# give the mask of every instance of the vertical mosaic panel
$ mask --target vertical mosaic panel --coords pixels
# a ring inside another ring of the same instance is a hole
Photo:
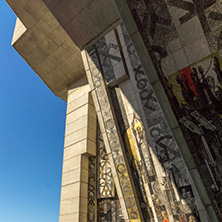
[[[156,167],[154,166],[154,162],[150,152],[150,148],[147,143],[144,128],[141,121],[138,117],[135,116],[132,123],[134,136],[135,136],[137,145],[139,149],[139,153],[141,157],[141,167],[142,171],[145,176],[145,186],[148,190],[147,193],[149,194],[150,200],[151,201],[152,201],[155,214],[158,221],[162,221],[164,218],[162,214],[164,211],[165,215],[165,219],[169,219],[168,215],[174,214],[172,213],[170,208],[166,209],[166,205],[168,200],[164,195],[163,189],[161,189],[161,185],[159,180],[158,179]],[[164,176],[165,176],[164,172],[158,172]],[[173,213],[176,214],[176,212]]]
[[[98,222],[124,222],[123,215],[122,217],[121,207],[118,198],[114,198],[116,199],[102,199],[98,200]]]
[[[101,132],[102,131],[98,130],[97,149],[97,158],[96,156],[97,162],[97,207],[97,221],[100,222],[122,222],[124,221],[121,208],[118,197],[115,191],[114,186],[114,182],[112,176],[110,165],[102,137]]]
[[[97,152],[97,182],[98,186],[97,191],[97,198],[101,199],[102,198],[110,198],[115,197],[115,194],[114,183],[111,171],[111,167],[110,165],[108,156],[106,152],[104,143],[102,138],[101,131],[99,131],[98,136],[97,147],[98,145]]]
[[[198,196],[195,197],[191,183],[189,174],[185,164],[182,158],[178,147],[166,122],[165,118],[150,84],[141,64],[134,47],[123,25],[121,31],[119,28],[119,32],[122,37],[121,44],[125,47],[124,56],[129,60],[128,67],[130,71],[129,72],[136,97],[137,102],[140,109],[144,114],[141,118],[136,116],[133,123],[135,136],[144,161],[146,168],[149,173],[147,173],[149,182],[148,184],[152,199],[153,204],[158,221],[160,221],[168,217],[172,221],[183,217],[188,220],[191,216],[195,218],[196,221],[200,221],[198,210],[199,207],[197,202]],[[189,187],[190,191],[189,193],[192,197],[192,204],[188,199],[185,199],[185,194],[182,198],[180,191],[184,187]]]
[[[109,97],[107,93],[106,86],[102,76],[101,63],[99,59],[97,51],[95,47],[92,47],[87,50],[87,58],[90,69],[87,76],[90,83],[92,83],[96,97],[94,99],[94,103],[98,103],[100,108],[97,112],[101,112],[101,118],[99,123],[104,126],[106,130],[105,132],[108,140],[106,145],[107,153],[110,153],[109,158],[110,162],[112,161],[113,165],[116,167],[111,169],[118,178],[115,185],[121,188],[117,191],[123,196],[124,203],[125,203],[124,207],[126,208],[129,219],[134,220],[140,220],[140,216],[139,213],[138,208],[133,190],[132,184],[126,164],[125,159],[122,148],[121,143],[115,123],[114,117],[112,111],[109,101]]]
[[[128,4],[157,72],[164,87],[188,145],[193,156],[204,183],[220,220],[222,220],[222,185],[221,181],[222,171],[221,161],[222,159],[221,150],[222,139],[221,141],[222,127],[221,121],[222,113],[222,79],[221,75],[222,71],[221,57],[222,49],[222,0],[210,0],[206,1],[192,0],[188,1],[182,0],[127,0]],[[185,187],[181,192],[189,189]]]
[[[129,72],[132,85],[139,109],[143,113],[141,117],[135,114],[131,124],[127,118],[117,86],[109,91],[110,92],[119,127],[120,133],[123,139],[125,149],[136,188],[136,192],[145,221],[188,221],[191,219],[195,221],[200,221],[199,211],[202,206],[198,202],[198,196],[193,190],[188,172],[171,132],[167,124],[161,109],[132,43],[123,25],[122,26],[117,29],[120,36],[120,40],[117,34],[115,42],[121,42],[122,46],[118,45],[116,49],[121,57],[118,61],[119,67],[124,66],[124,59],[128,69],[124,72]],[[89,56],[93,61],[93,63],[98,65],[100,73],[94,71],[97,67],[91,68],[94,84],[96,89],[101,87],[101,81],[111,76],[116,76],[117,69],[110,69],[106,72],[107,66],[102,63],[100,67],[98,64],[98,58],[94,47],[92,51],[88,50]],[[97,90],[97,98],[102,110],[108,113],[110,99],[104,99],[104,94],[105,90]],[[97,42],[96,47],[98,48],[100,44],[107,45],[105,37],[102,42]],[[109,78],[109,82],[106,80],[108,84],[116,81]],[[113,209],[111,203],[109,209]],[[103,76],[98,74],[103,72]],[[123,51],[122,55],[119,50]],[[105,128],[109,131],[110,128]]]
[[[128,160],[136,189],[136,193],[138,197],[143,216],[144,220],[147,221],[153,221],[153,215],[144,186],[144,177],[140,161],[137,154],[137,149],[134,143],[134,141],[131,129],[130,129],[122,99],[120,93],[120,89],[117,87],[110,89],[110,91],[112,101],[117,118],[117,120],[124,144],[125,149],[127,154]]]
[[[97,218],[96,214],[97,208],[96,188],[96,157],[90,157],[89,160],[89,168],[88,185],[88,220],[90,222],[95,222],[97,221],[96,217]]]
[[[98,129],[97,138],[97,153],[96,157],[89,157],[89,162],[88,197],[88,217],[87,221],[92,222],[122,222],[124,221],[121,208],[118,197],[115,191],[114,187],[115,187],[107,154],[105,149],[103,140],[102,138],[100,129]]]

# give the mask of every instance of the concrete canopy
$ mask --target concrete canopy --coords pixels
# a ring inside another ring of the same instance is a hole
[[[67,90],[70,85],[84,76],[85,72],[81,56],[81,50],[95,41],[99,37],[114,27],[120,20],[117,10],[112,0],[25,0],[7,0],[8,3],[18,17],[16,24],[12,41],[12,45],[49,88],[52,92],[63,100],[67,100]]]

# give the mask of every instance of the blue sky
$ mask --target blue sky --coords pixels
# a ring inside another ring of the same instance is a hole
[[[0,204],[0,222],[58,222],[59,212],[60,190],[65,122],[66,103],[54,95],[39,78],[13,48],[10,43],[12,38],[16,17],[4,0],[0,0]]]

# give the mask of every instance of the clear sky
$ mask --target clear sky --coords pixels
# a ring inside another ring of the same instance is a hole
[[[66,103],[54,95],[39,78],[13,48],[11,42],[16,17],[4,0],[0,0],[0,222],[58,222],[59,212],[61,177],[65,122]]]

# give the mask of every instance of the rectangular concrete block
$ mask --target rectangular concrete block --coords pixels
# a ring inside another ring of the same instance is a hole
[[[96,118],[96,114],[95,107],[93,105],[89,104],[88,115],[92,117]]]
[[[66,124],[65,133],[66,138],[67,136],[76,132],[82,129],[87,127],[88,125],[88,116],[86,115],[84,116],[83,117],[76,120],[72,122],[67,125]]]
[[[84,141],[81,141],[70,146],[64,149],[64,160],[71,158],[74,156],[81,154],[86,152],[87,148],[87,140],[82,140]]]
[[[71,54],[66,50],[60,46],[61,47],[56,47],[56,50],[53,51],[49,56],[50,57],[48,57],[51,62],[56,66],[60,63],[66,60]],[[66,70],[63,69],[63,73],[66,73]]]
[[[86,127],[84,128],[79,130],[73,133],[68,135],[65,137],[65,141],[64,146],[67,147],[78,142],[82,140],[88,139],[94,142],[95,140],[96,142],[96,130],[94,129],[88,128],[90,127]]]
[[[97,129],[97,117],[96,119],[94,115],[92,116],[93,115],[88,115],[88,127],[95,130]],[[95,114],[96,116],[96,113]]]
[[[83,197],[88,198],[88,183],[81,182],[80,185],[80,196]]]
[[[48,58],[50,57],[48,57],[41,62],[41,63],[36,66],[34,70],[38,73],[48,73],[54,69],[55,68],[55,64]]]
[[[87,156],[85,155],[81,155],[81,168],[84,169],[88,170],[89,168],[89,161]]]
[[[86,214],[87,214],[88,206],[88,198],[86,197],[87,198],[81,197],[80,198],[80,212]]]
[[[88,71],[89,70],[89,66],[86,54],[86,52],[84,49],[81,53],[83,62],[85,69],[85,71]]]
[[[61,202],[60,211],[60,220],[70,220],[76,216],[75,221],[87,221],[88,191],[88,171],[89,163],[88,156],[96,155],[96,151],[97,119],[92,97],[89,92],[90,90],[89,86],[85,79],[81,79],[81,80],[69,87],[67,110],[66,127],[64,147],[63,175],[62,178]],[[65,217],[67,215],[72,215],[72,217]]]
[[[71,158],[67,159],[63,161],[63,173],[73,170],[74,170],[81,167],[81,155],[77,155],[79,156],[75,156]]]
[[[48,11],[48,10],[45,4],[42,3],[44,2],[37,0],[30,0],[26,6],[25,5],[24,10],[28,12],[33,15],[36,19],[40,19],[40,18],[44,17],[44,16]]]
[[[55,18],[51,12],[48,12],[44,13],[43,19],[49,23],[52,27],[54,27],[55,30],[57,28],[61,26],[60,25],[59,23]]]
[[[68,38],[69,39],[62,44],[62,48],[70,53],[70,54],[77,53],[79,54],[78,48],[73,44],[72,40]]]
[[[89,103],[89,108],[88,115],[92,117],[96,118],[96,111],[94,106],[90,104]]]
[[[62,186],[61,191],[61,200],[71,199],[74,198],[78,197],[87,198],[88,196],[88,184],[83,182],[79,183],[78,181],[77,183],[69,184],[71,185]]]
[[[80,213],[79,216],[79,222],[87,222],[87,214],[85,213]]]
[[[16,6],[15,8],[16,12],[21,16],[19,16],[22,21],[24,21],[26,27],[29,29],[32,27],[38,22],[39,18],[38,18],[33,14],[30,12],[26,10],[25,9],[26,6],[30,4],[28,3],[25,7],[24,5],[22,6],[21,0],[19,3],[21,3],[19,8],[20,8],[19,10],[17,6],[18,4],[18,2],[16,1],[11,1],[10,4],[11,7],[14,8],[11,6],[11,2],[16,2],[17,5]]]
[[[97,145],[96,147],[96,142],[90,141],[92,140],[87,140],[88,144],[87,145],[87,149],[86,154],[90,156],[96,156],[96,151]]]
[[[58,26],[51,34],[50,36],[49,34],[49,38],[53,39],[58,45],[62,45],[68,38],[68,36],[61,26]]]
[[[92,117],[96,118],[96,114],[95,111],[94,106],[93,106],[90,104],[86,104],[77,109],[72,112],[71,111],[68,115],[67,113],[66,121],[66,125],[67,125],[76,120],[81,118],[86,115],[90,115]]]
[[[84,81],[82,84],[81,82],[79,83],[80,85],[81,86],[77,86],[75,85],[70,88],[68,94],[68,100],[67,102],[69,103],[89,92],[90,92],[90,88],[89,84]]]
[[[48,56],[47,53],[42,50],[39,46],[39,45],[36,46],[32,49],[34,50],[31,50],[27,57],[27,61],[26,59],[27,62],[32,62],[32,65],[33,63],[33,67],[35,67],[40,63]],[[31,61],[35,61],[33,62]]]
[[[89,102],[89,93],[87,93],[78,98],[67,104],[67,114],[73,111],[86,104]]]
[[[69,214],[78,213],[79,211],[80,202],[79,197],[75,197],[77,198],[74,198],[66,200],[62,200],[60,203],[60,215],[64,215]]]
[[[75,222],[79,221],[79,214],[77,213],[73,213],[75,214],[60,215],[59,222],[74,222],[75,220]]]
[[[76,169],[66,172],[64,172],[62,176],[62,186],[67,185],[74,183],[79,182],[81,178],[80,179],[81,168],[74,168]]]
[[[65,137],[65,140],[64,147],[67,147],[78,142],[82,140],[87,139],[87,129],[86,127],[84,128],[79,130]]]
[[[97,112],[101,109],[100,108],[98,101],[97,95],[95,90],[93,90],[92,89],[91,94],[93,101],[93,103],[95,107],[95,111]]]
[[[87,139],[86,139],[82,141],[81,141],[70,146],[64,149],[64,160],[80,154],[92,155],[95,156],[96,154],[96,143]]]
[[[50,55],[52,53],[59,47],[57,43],[52,39],[47,38],[45,39],[41,42],[39,43],[39,47],[42,51],[48,55]]]
[[[88,104],[86,104],[82,106],[78,109],[77,109],[74,111],[68,114],[67,113],[66,121],[66,125],[78,119],[79,119],[88,114]]]
[[[88,169],[86,169],[82,168],[81,171],[81,182],[89,183],[88,182]]]
[[[80,197],[81,193],[80,195],[80,183],[77,182],[77,183],[72,184],[65,186],[64,185],[61,189],[61,201],[63,200],[72,199],[78,197]]]
[[[87,138],[92,141],[95,142],[96,142],[96,136],[97,134],[96,129],[93,129],[88,127]]]

